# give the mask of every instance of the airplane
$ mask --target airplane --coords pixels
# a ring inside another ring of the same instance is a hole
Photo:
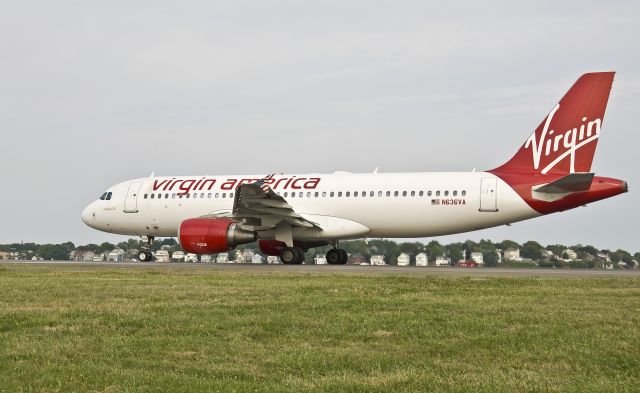
[[[152,260],[151,245],[156,237],[177,237],[185,252],[200,254],[226,252],[242,244],[257,242],[263,254],[278,256],[284,264],[301,264],[308,248],[332,245],[326,256],[328,264],[346,264],[349,256],[339,245],[341,240],[375,238],[422,238],[459,233],[508,224],[574,208],[627,192],[627,182],[613,178],[595,176],[591,168],[615,72],[596,72],[582,75],[511,158],[506,163],[490,170],[465,172],[377,173],[290,174],[213,176],[183,176],[139,178],[114,185],[83,210],[81,217],[86,225],[105,232],[141,237],[145,245],[138,256],[140,261]]]

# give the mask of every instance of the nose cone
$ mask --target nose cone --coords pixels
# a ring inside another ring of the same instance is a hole
[[[82,221],[87,225],[91,227],[93,227],[91,224],[91,220],[94,215],[93,210],[92,204],[88,206],[82,211],[81,216]]]

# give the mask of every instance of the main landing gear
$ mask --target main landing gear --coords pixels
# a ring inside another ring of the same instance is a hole
[[[328,264],[332,264],[336,265],[339,264],[343,265],[347,263],[348,259],[348,255],[346,251],[342,249],[335,248],[330,250],[329,250],[326,255],[326,259]]]
[[[149,262],[153,260],[153,255],[151,252],[151,247],[153,243],[154,239],[154,237],[150,236],[142,236],[141,239],[145,244],[142,245],[141,250],[138,255],[138,260],[142,262]]]
[[[302,264],[305,259],[305,255],[304,251],[300,248],[296,247],[286,247],[281,251],[280,258],[283,264]]]

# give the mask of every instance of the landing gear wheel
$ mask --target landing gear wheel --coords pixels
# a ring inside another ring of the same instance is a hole
[[[151,252],[147,252],[143,251],[138,254],[138,257],[139,261],[144,262],[146,262],[151,261],[153,256],[152,256]]]
[[[282,251],[280,257],[281,261],[285,264],[301,264],[304,260],[304,253],[301,249],[294,247],[285,247]]]
[[[332,265],[341,264],[342,256],[342,255],[339,249],[332,249],[327,252],[326,257],[327,263]]]
[[[348,260],[348,254],[345,250],[341,249],[337,249],[337,250],[340,254],[340,260],[339,264],[347,264]]]

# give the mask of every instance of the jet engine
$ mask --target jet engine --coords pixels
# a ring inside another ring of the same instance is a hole
[[[223,252],[232,249],[238,245],[252,242],[256,240],[256,233],[238,228],[236,223],[230,219],[218,218],[192,218],[182,222],[179,229],[178,236],[180,244],[186,252],[198,254]]]

